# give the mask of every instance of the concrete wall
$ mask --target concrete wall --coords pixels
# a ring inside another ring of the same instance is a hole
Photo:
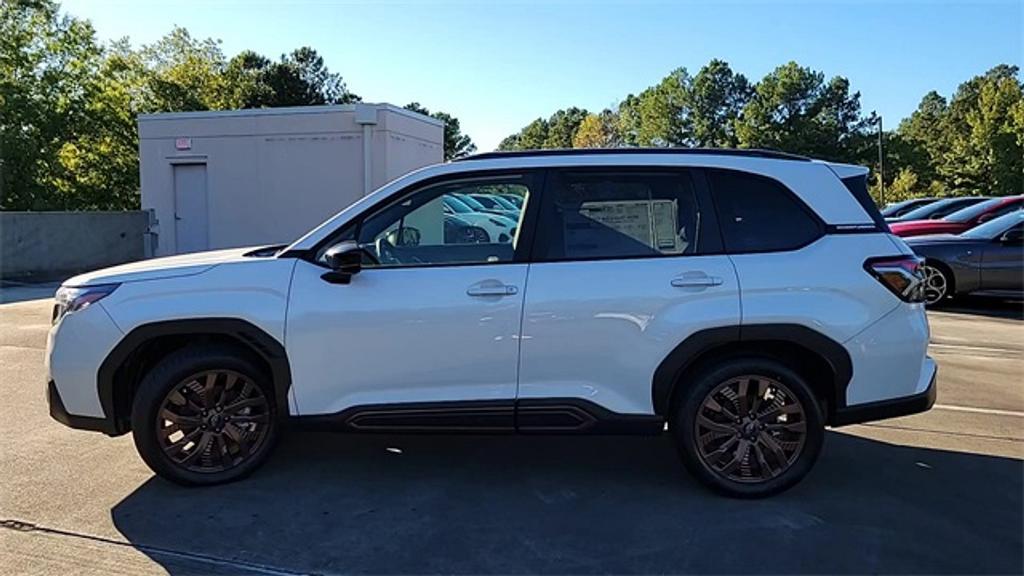
[[[144,258],[148,214],[143,211],[122,212],[0,212],[0,277],[7,279],[55,279],[81,272]]]
[[[185,243],[176,238],[179,230],[189,230],[175,211],[175,165],[194,164],[206,167],[207,249],[291,242],[364,195],[363,126],[357,122],[357,107],[377,123],[370,126],[370,178],[373,189],[416,168],[443,161],[443,124],[431,118],[385,104],[349,105],[143,115],[139,117],[141,194],[143,209],[153,209],[157,220],[157,255],[178,254]],[[186,139],[187,150],[178,139]]]

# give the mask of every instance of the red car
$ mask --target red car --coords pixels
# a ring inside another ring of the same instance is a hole
[[[905,237],[938,234],[958,234],[982,223],[1024,207],[1024,196],[1013,196],[987,200],[960,210],[938,220],[918,220],[894,222],[890,224],[891,231],[898,236]]]

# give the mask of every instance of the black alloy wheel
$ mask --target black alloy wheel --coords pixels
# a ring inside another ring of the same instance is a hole
[[[683,463],[696,478],[709,487],[726,495],[748,498],[764,497],[783,491],[795,485],[810,471],[820,452],[824,437],[824,419],[821,402],[802,375],[776,359],[768,357],[737,357],[724,359],[677,383],[684,388],[676,396],[675,410],[669,424]]]
[[[738,483],[762,482],[776,477],[793,465],[804,446],[807,434],[807,422],[804,409],[798,398],[784,385],[773,379],[758,375],[743,375],[723,382],[704,398],[694,423],[701,463],[711,471]]]
[[[276,442],[280,425],[268,374],[251,352],[239,346],[217,344],[203,345],[196,344],[173,352],[161,360],[143,377],[133,402],[131,420],[133,437],[139,453],[152,470],[164,478],[183,485],[209,485],[233,481],[248,475],[265,461]]]
[[[206,370],[187,377],[166,394],[155,423],[157,436],[164,455],[177,465],[196,473],[222,472],[242,463],[261,447],[267,436],[270,419],[269,404],[261,389],[239,373],[231,370]]]

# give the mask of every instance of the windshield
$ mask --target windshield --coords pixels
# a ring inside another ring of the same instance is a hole
[[[1011,228],[1024,222],[1024,212],[1018,211],[1017,212],[1009,213],[982,224],[960,234],[961,238],[966,238],[978,240],[991,240],[1000,236]]]
[[[935,202],[935,198],[918,198],[895,203],[888,205],[880,211],[884,217],[898,217],[908,213],[913,210]]]
[[[942,219],[946,221],[962,223],[970,221],[1002,202],[1002,199],[990,199],[962,209],[950,214]]]
[[[484,211],[488,209],[485,206],[471,197],[459,194],[457,195],[458,199],[468,206],[473,210],[478,211]]]
[[[883,216],[893,216],[898,212],[906,207],[914,204],[916,200],[906,200],[904,201],[898,202],[890,204],[881,209],[880,212]]]
[[[904,221],[930,219],[940,218],[950,214],[970,205],[984,200],[984,198],[948,198],[931,203],[908,212],[899,218],[900,221]]]
[[[451,196],[444,196],[444,203],[455,212],[460,214],[471,213],[474,211],[459,200]]]
[[[501,205],[496,202],[493,198],[481,195],[476,195],[472,197],[472,198],[487,208],[492,209],[496,208],[500,209]]]

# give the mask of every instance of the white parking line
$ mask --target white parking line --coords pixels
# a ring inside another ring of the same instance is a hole
[[[964,345],[957,344],[935,343],[929,343],[929,347],[935,349],[944,349],[970,351],[978,352],[993,353],[1020,352],[1024,352],[1019,349],[1009,348],[991,347]]]
[[[972,407],[952,405],[935,404],[932,409],[937,409],[982,414],[1008,416],[1024,418],[1024,412],[1007,410],[992,409]]]

